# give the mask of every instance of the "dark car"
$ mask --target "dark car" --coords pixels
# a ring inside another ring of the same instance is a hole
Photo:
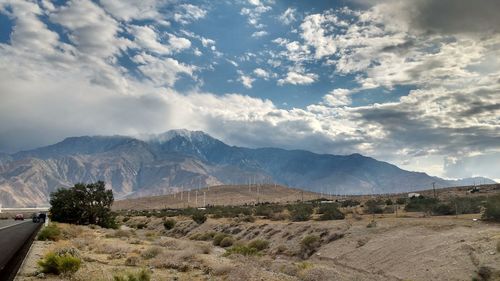
[[[14,219],[17,220],[24,220],[24,215],[22,214],[16,214]]]

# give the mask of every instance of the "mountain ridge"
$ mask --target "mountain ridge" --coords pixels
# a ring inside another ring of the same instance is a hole
[[[345,194],[362,194],[402,192],[430,186],[434,181],[438,187],[452,186],[461,181],[447,180],[430,176],[426,173],[406,171],[392,164],[356,153],[348,155],[319,154],[304,150],[289,150],[278,148],[250,148],[231,146],[201,131],[173,130],[161,134],[138,137],[122,136],[92,136],[70,137],[51,145],[8,155],[0,155],[0,203],[4,205],[33,205],[47,203],[49,193],[60,187],[68,187],[77,182],[91,182],[103,179],[113,191],[117,198],[165,194],[178,191],[183,188],[197,188],[211,185],[257,183],[276,183],[318,192]],[[490,184],[494,181],[480,178]]]

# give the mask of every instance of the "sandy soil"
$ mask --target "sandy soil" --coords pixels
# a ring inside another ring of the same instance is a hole
[[[148,226],[144,229],[133,230],[129,236],[117,237],[114,230],[69,227],[70,238],[57,242],[35,242],[17,280],[36,280],[36,261],[50,249],[69,246],[79,248],[84,261],[82,267],[70,280],[111,280],[114,274],[127,271],[135,271],[141,268],[150,268],[153,274],[152,280],[358,280],[471,280],[481,267],[489,267],[494,272],[500,272],[500,254],[496,248],[500,240],[500,225],[474,221],[480,215],[471,215],[443,217],[424,217],[420,214],[403,214],[407,217],[396,217],[389,215],[375,217],[376,227],[366,227],[374,216],[364,216],[360,219],[349,218],[338,221],[320,221],[297,222],[260,220],[245,223],[227,219],[210,219],[200,226],[188,218],[175,218],[178,222],[172,230],[164,231],[161,218],[132,217],[127,223],[131,225],[141,222]],[[223,256],[225,249],[212,246],[210,242],[188,240],[195,233],[203,234],[211,231],[227,233],[242,243],[257,239],[264,239],[270,241],[270,247],[260,255],[247,257],[239,255]],[[300,241],[307,235],[315,235],[322,238],[317,250],[311,257],[304,259],[301,255]],[[161,249],[159,254],[151,259],[146,259],[143,254],[151,248]],[[126,260],[133,256],[139,257],[135,266],[125,266]],[[60,277],[45,276],[46,280],[69,280]]]

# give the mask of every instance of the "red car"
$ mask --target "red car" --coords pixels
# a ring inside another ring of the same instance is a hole
[[[16,214],[15,218],[13,219],[18,220],[24,220],[24,218],[23,214]]]

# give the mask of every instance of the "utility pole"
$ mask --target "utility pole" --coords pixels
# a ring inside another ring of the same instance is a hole
[[[432,183],[433,187],[434,198],[436,199],[437,198],[435,186],[435,182]]]
[[[203,192],[203,197],[204,195],[203,200],[203,206],[206,207],[206,192]]]
[[[198,191],[199,190],[195,191],[195,205],[197,208],[198,204]]]

